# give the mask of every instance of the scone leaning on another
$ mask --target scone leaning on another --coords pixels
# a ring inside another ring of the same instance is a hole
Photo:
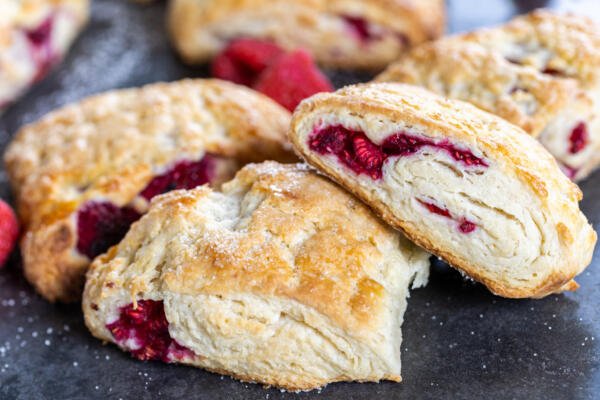
[[[361,202],[327,179],[313,172],[305,165],[284,165],[273,162],[247,165],[218,192],[206,187],[185,191],[174,191],[154,199],[148,213],[134,224],[122,242],[95,260],[88,273],[83,299],[83,309],[87,326],[98,339],[115,343],[135,357],[188,364],[249,381],[295,390],[309,390],[337,381],[400,381],[400,362],[401,326],[409,288],[424,285],[428,277],[429,255],[380,220]]]
[[[387,222],[406,233],[407,237],[483,284],[498,295],[517,298],[542,296],[578,287],[572,279],[590,263],[597,236],[578,206],[583,194],[560,170],[555,160],[538,142],[514,125],[464,102],[446,99],[418,87],[387,82],[346,87],[333,94],[319,94],[301,103],[293,116],[290,139],[307,161],[331,177],[371,206]]]
[[[170,0],[168,22],[174,44],[185,61],[192,64],[201,64],[209,61],[227,46],[230,41],[243,37],[270,40],[287,49],[306,48],[313,54],[318,63],[325,67],[381,70],[410,46],[441,36],[445,29],[445,9],[443,0]]]
[[[502,26],[450,37],[419,46],[390,66],[375,80],[385,82],[399,82],[422,86],[439,94],[471,103],[485,110],[498,115],[519,126],[536,138],[556,157],[565,173],[574,180],[581,180],[600,165],[600,28],[587,18],[560,14],[540,10],[517,18]]]
[[[186,80],[181,82],[155,84],[135,89],[119,90],[97,95],[48,114],[39,121],[24,127],[16,136],[5,154],[5,162],[25,232],[21,245],[25,275],[40,293],[49,300],[72,301],[80,298],[85,272],[92,259],[120,241],[132,223],[146,211],[151,197],[173,189],[190,188],[207,183],[217,185],[230,179],[244,163],[267,160],[296,161],[285,137],[291,116],[288,112],[265,96],[246,88],[218,80]]]
[[[60,61],[65,54],[79,32],[87,21],[89,14],[89,0],[1,0],[0,5],[0,113],[32,84],[44,77],[51,67]]]

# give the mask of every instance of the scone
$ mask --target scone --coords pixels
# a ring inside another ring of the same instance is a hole
[[[0,5],[0,113],[13,101],[32,84],[43,78],[50,68],[62,58],[79,32],[86,23],[89,13],[89,0],[1,0]]]
[[[134,224],[122,242],[94,261],[87,275],[83,304],[86,325],[98,339],[115,343],[138,359],[185,363],[250,381],[293,390],[309,390],[335,381],[400,381],[400,362],[401,326],[410,284],[414,287],[424,285],[428,277],[429,255],[378,219],[365,205],[327,179],[308,170],[306,165],[284,165],[273,162],[247,165],[219,192],[204,187],[186,191],[174,191],[156,198],[145,216]]]
[[[437,255],[499,295],[513,298],[538,297],[578,287],[572,279],[590,263],[597,236],[578,207],[582,194],[578,187],[563,174],[550,154],[536,141],[517,127],[467,103],[446,99],[418,87],[391,83],[374,83],[347,87],[333,94],[320,94],[303,101],[293,116],[290,137],[295,147],[309,162],[361,198],[389,223],[402,231],[417,244]]]
[[[158,83],[141,88],[114,91],[92,97],[49,114],[37,122],[25,127],[18,133],[5,154],[6,167],[16,196],[18,210],[25,232],[21,245],[25,276],[47,300],[71,301],[80,298],[86,269],[93,258],[121,240],[131,224],[145,212],[152,197],[173,189],[190,188],[207,183],[218,184],[227,180],[245,163],[272,159],[284,161],[295,159],[285,138],[291,114],[268,98],[247,88],[216,80],[188,80],[172,83]]]
[[[171,0],[169,9],[168,24],[174,44],[185,61],[194,64],[205,63],[226,47],[231,40],[244,37],[257,38],[272,41],[287,49],[305,48],[311,51],[318,62],[325,67],[361,69],[381,69],[396,58],[409,46],[440,36],[445,28],[445,10],[443,0]]]
[[[501,27],[476,31],[468,34],[442,39],[433,43],[419,46],[391,66],[375,80],[380,81],[399,82],[422,86],[439,94],[470,102],[485,110],[496,114],[519,126],[535,137],[556,157],[565,173],[574,180],[583,179],[600,164],[600,29],[590,20],[576,16],[555,14],[545,11],[538,11],[516,19]]]

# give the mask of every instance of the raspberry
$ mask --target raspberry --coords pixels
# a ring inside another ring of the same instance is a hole
[[[569,138],[570,144],[570,150],[569,148],[571,154],[576,154],[583,150],[587,147],[589,140],[589,136],[586,124],[581,122],[575,126],[575,127],[572,131]]]
[[[296,51],[283,55],[276,59],[261,75],[254,88],[270,97],[292,112],[302,100],[319,92],[324,92],[333,91],[333,86],[323,74],[316,66],[310,54],[304,50],[296,50]]]
[[[346,15],[342,17],[348,27],[349,31],[362,43],[366,43],[370,41],[376,40],[381,38],[381,34],[374,33],[369,22],[363,18],[354,16]]]
[[[152,179],[152,180],[140,194],[143,197],[149,200],[155,196],[172,190],[181,189],[192,189],[196,187],[210,182],[215,175],[216,165],[218,161],[218,157],[207,154],[199,161],[181,161],[176,164],[168,171],[163,174]]]
[[[256,39],[242,38],[231,42],[226,49],[217,56],[213,62],[212,67],[212,74],[214,77],[230,81],[248,86],[252,86],[257,80],[259,76],[273,61],[284,53],[283,49],[273,43]]]
[[[105,326],[111,332],[117,343],[123,346],[127,346],[132,355],[141,360],[160,360],[167,362],[193,357],[193,352],[180,344],[170,337],[168,329],[169,324],[164,313],[164,306],[162,301],[146,300],[137,301],[137,308],[132,304],[120,308],[120,317],[115,321]],[[132,349],[132,343],[136,345]]]
[[[19,233],[19,225],[15,214],[11,207],[7,203],[0,199],[0,267],[4,266],[12,251],[16,243]]]
[[[124,237],[132,223],[139,219],[141,215],[137,211],[130,207],[119,207],[109,202],[94,202],[87,202],[79,211],[77,217],[77,227],[78,237],[77,248],[79,252],[87,256],[91,259],[104,252],[117,243]]]

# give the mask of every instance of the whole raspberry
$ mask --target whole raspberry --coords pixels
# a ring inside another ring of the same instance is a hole
[[[315,94],[321,92],[328,92],[333,91],[333,87],[325,75],[318,69],[311,56],[307,51],[300,49],[281,56],[274,61],[268,68],[264,70],[254,88],[270,97],[292,112],[302,100]]]
[[[11,207],[7,203],[0,199],[0,267],[4,266],[16,243],[19,233],[19,225],[15,214]]]

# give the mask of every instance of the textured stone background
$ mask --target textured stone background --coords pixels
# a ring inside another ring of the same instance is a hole
[[[577,292],[536,301],[513,301],[494,297],[478,285],[463,281],[458,273],[436,264],[429,287],[412,292],[403,328],[403,384],[334,384],[321,391],[297,395],[237,382],[229,378],[187,367],[136,361],[112,346],[104,346],[91,337],[84,326],[79,306],[50,305],[40,299],[23,280],[17,259],[0,273],[0,399],[147,399],[156,398],[241,399],[320,398],[349,400],[370,398],[387,399],[511,399],[594,399],[600,392],[599,352],[600,316],[597,303],[600,298],[600,257],[597,251],[594,263],[578,280],[583,287]],[[63,64],[0,118],[0,150],[20,125],[34,120],[53,108],[100,91],[186,77],[203,76],[207,71],[189,69],[181,64],[169,48],[164,31],[164,3],[148,6],[135,5],[123,0],[94,0],[92,22]],[[504,21],[514,14],[545,5],[563,9],[579,9],[592,16],[600,16],[600,0],[560,1],[454,0],[449,2],[450,30],[460,31]],[[583,209],[596,227],[600,222],[600,172],[581,184],[585,197]],[[337,85],[367,78],[338,73],[331,75]],[[7,198],[9,194],[4,173],[0,170],[0,197]]]

